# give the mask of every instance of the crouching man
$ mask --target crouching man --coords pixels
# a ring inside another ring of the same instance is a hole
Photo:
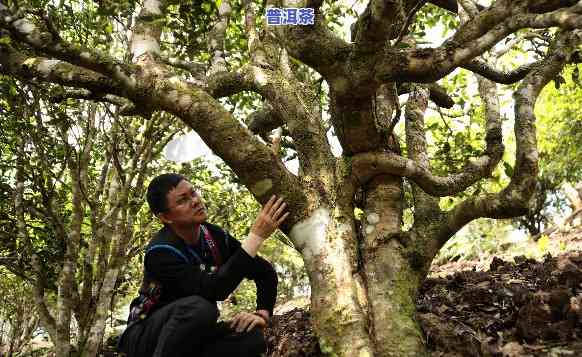
[[[274,196],[264,206],[242,244],[220,228],[207,222],[207,213],[199,192],[185,177],[177,174],[162,174],[151,181],[147,193],[147,200],[151,210],[164,225],[148,245],[145,252],[144,265],[144,276],[139,296],[131,302],[128,326],[119,340],[119,350],[131,357],[148,357],[241,356],[256,357],[266,350],[266,345],[262,331],[271,317],[277,294],[277,276],[270,263],[256,254],[263,243],[287,217],[283,200]],[[257,310],[251,313],[241,312],[229,323],[217,322],[218,316],[216,301],[223,300],[236,289],[244,277],[254,280],[257,287]]]

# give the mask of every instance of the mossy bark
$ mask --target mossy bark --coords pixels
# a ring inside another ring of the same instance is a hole
[[[393,201],[397,209],[391,209],[385,206],[379,222],[375,217],[370,219],[376,227],[373,232],[368,229],[368,234],[359,235],[360,225],[353,217],[351,223],[335,213],[340,209],[326,210],[330,215],[325,230],[320,230],[320,236],[314,235],[307,238],[302,250],[311,284],[311,309],[314,327],[324,353],[331,356],[425,356],[426,351],[422,332],[415,318],[415,297],[423,277],[423,272],[413,269],[407,257],[408,252],[398,240],[388,231],[400,228],[401,184],[400,179],[388,177],[376,186],[376,198],[383,195],[386,200],[399,196],[399,200]],[[359,246],[358,237],[364,237],[368,242],[364,242],[362,249],[354,249]],[[374,217],[370,210],[368,217]],[[310,229],[312,234],[317,229]]]

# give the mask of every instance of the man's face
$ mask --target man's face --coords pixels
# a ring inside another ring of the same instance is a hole
[[[186,180],[182,180],[176,187],[167,193],[166,197],[168,210],[160,214],[159,216],[162,222],[182,226],[194,224],[199,224],[203,222],[207,219],[207,213],[206,208],[202,201],[200,193],[191,183]]]

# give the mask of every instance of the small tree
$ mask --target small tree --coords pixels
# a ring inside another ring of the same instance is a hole
[[[324,353],[345,356],[425,356],[422,333],[415,318],[415,296],[438,249],[463,226],[479,217],[508,218],[525,214],[536,185],[538,155],[536,147],[534,105],[540,90],[570,62],[578,61],[582,5],[579,1],[498,0],[485,7],[470,1],[430,1],[450,13],[456,32],[441,45],[433,48],[417,46],[411,38],[420,38],[427,19],[425,1],[407,0],[391,1],[371,0],[352,27],[350,43],[333,31],[342,4],[317,0],[266,0],[267,8],[314,8],[315,24],[307,26],[267,26],[262,19],[266,9],[252,0],[188,3],[175,1],[147,0],[139,7],[131,1],[117,3],[101,2],[94,20],[83,22],[99,38],[132,31],[129,51],[121,53],[92,49],[68,36],[68,13],[84,16],[94,10],[93,3],[83,2],[77,8],[32,10],[0,4],[0,27],[4,36],[0,43],[0,72],[24,80],[66,86],[65,96],[117,103],[147,118],[159,110],[174,115],[196,131],[216,154],[222,158],[261,203],[274,194],[284,196],[292,213],[283,228],[303,257],[310,281],[314,325]],[[437,176],[431,170],[424,118],[429,98],[444,106],[451,100],[435,82],[460,67],[479,74],[479,90],[485,109],[485,147],[460,170]],[[440,209],[439,197],[452,196],[489,177],[504,153],[501,115],[495,83],[517,83],[514,93],[516,156],[510,183],[500,191],[470,196],[449,209]],[[559,27],[545,35],[551,41],[537,61],[504,73],[487,61],[487,52],[506,38],[521,41],[521,28],[545,29]],[[263,102],[246,126],[225,107],[225,96],[234,101],[245,91],[259,94]],[[299,175],[291,174],[279,156],[279,137],[272,144],[259,139],[278,127],[292,146],[299,161]],[[393,130],[400,116],[398,95],[410,92],[404,111],[406,155],[402,155]],[[403,230],[404,180],[410,183],[414,214],[412,228]],[[331,125],[344,152],[338,158],[333,155],[326,135]],[[137,14],[127,29],[117,25],[133,13]],[[329,120],[322,114],[321,95],[327,98]],[[353,213],[357,206],[365,212],[360,223]],[[329,87],[328,94],[317,91],[323,80]]]
[[[22,351],[23,347],[30,342],[39,326],[38,310],[29,304],[32,299],[32,288],[28,282],[24,282],[13,275],[0,266],[0,271],[2,278],[0,281],[0,351],[10,357],[16,353]]]
[[[0,113],[4,164],[1,170],[4,188],[10,193],[7,202],[13,207],[1,214],[13,225],[2,231],[2,250],[12,261],[2,261],[10,270],[34,284],[34,304],[42,326],[48,332],[59,356],[68,356],[72,347],[81,356],[95,356],[103,338],[106,319],[114,298],[115,288],[122,280],[127,263],[138,253],[151,232],[152,218],[147,210],[142,210],[145,191],[145,179],[149,176],[153,160],[176,132],[169,129],[171,122],[163,119],[163,115],[156,114],[146,123],[131,117],[120,117],[94,104],[65,107],[48,103],[39,90],[7,80],[9,90],[4,92],[5,111]]]

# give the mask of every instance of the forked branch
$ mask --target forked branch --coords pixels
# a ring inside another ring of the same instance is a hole
[[[474,219],[482,217],[497,218],[511,218],[527,213],[529,201],[536,189],[538,168],[538,154],[536,140],[534,106],[538,96],[544,86],[560,72],[565,64],[569,61],[574,51],[581,41],[579,31],[567,31],[559,34],[557,40],[552,46],[549,56],[539,65],[529,73],[514,94],[515,108],[515,120],[514,129],[516,140],[516,163],[513,175],[507,187],[497,194],[489,193],[464,200],[452,209],[446,216],[447,224],[440,234],[439,240],[442,245],[453,234]]]

